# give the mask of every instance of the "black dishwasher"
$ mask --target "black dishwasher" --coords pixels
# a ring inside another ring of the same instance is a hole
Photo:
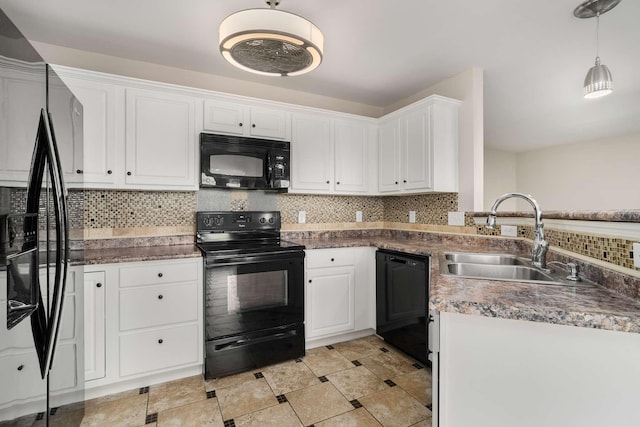
[[[386,250],[377,250],[376,255],[376,333],[386,341],[405,352],[422,363],[430,365],[427,359],[427,306],[429,290],[429,257]]]

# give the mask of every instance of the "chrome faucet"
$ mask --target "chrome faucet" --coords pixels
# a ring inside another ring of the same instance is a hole
[[[535,215],[535,235],[531,257],[533,265],[540,268],[546,268],[546,255],[548,248],[548,242],[544,240],[544,233],[542,219],[542,212],[537,202],[532,196],[521,193],[508,193],[499,197],[494,203],[486,222],[487,228],[493,229],[496,223],[497,209],[500,204],[507,199],[515,197],[524,199],[532,205]]]

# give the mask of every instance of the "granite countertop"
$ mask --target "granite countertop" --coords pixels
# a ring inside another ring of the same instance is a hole
[[[604,287],[581,287],[546,285],[462,278],[453,276],[441,275],[439,269],[439,255],[445,251],[478,252],[491,252],[498,253],[517,249],[505,247],[509,244],[499,240],[477,240],[471,244],[463,238],[434,243],[416,240],[373,238],[332,239],[299,239],[294,241],[312,249],[365,246],[370,246],[404,252],[431,255],[431,278],[429,308],[437,311],[485,316],[618,331],[640,333],[640,300],[628,297]],[[609,276],[603,274],[596,278],[596,282],[608,280]],[[519,255],[529,256],[521,247]]]
[[[167,245],[114,248],[92,249],[87,249],[80,251],[71,251],[70,259],[73,265],[85,265],[115,263],[184,258],[202,257],[201,252],[195,244],[185,244],[183,245]]]

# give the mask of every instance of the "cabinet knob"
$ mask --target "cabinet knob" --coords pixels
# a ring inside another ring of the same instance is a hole
[[[341,183],[339,181],[335,183],[338,185]]]
[[[308,283],[312,283],[312,280],[310,279],[309,278]]]
[[[160,344],[164,343],[163,342],[163,339],[159,339],[158,342]]]
[[[403,183],[406,183],[408,181],[404,180],[403,179]]]
[[[243,125],[243,124],[241,121],[238,125],[240,126],[238,127],[242,127]]]
[[[127,174],[129,176],[133,175],[132,174],[132,172],[128,171]]]
[[[331,258],[331,262],[334,262],[334,258]]]
[[[257,126],[254,124],[252,124],[252,128],[255,128]]]
[[[329,184],[331,182],[328,180],[327,179],[326,184]]]
[[[97,288],[101,288],[102,287],[102,283],[97,283],[96,286]]]
[[[76,172],[78,174],[82,174],[83,172],[83,170],[79,169],[77,169]]]
[[[161,300],[163,299],[163,295],[161,293],[159,296],[158,294],[158,299]]]
[[[24,369],[24,365],[21,365],[17,367],[18,372],[19,371],[22,371]]]
[[[398,185],[398,181],[395,181],[395,184]]]
[[[108,170],[107,173],[108,174],[112,174],[113,173],[112,170]]]
[[[158,273],[158,277],[162,278],[163,277],[163,273],[159,272],[161,273]]]

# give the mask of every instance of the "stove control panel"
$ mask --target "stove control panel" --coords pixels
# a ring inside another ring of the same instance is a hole
[[[230,231],[253,230],[270,230],[279,231],[281,224],[280,211],[246,211],[238,212],[216,211],[208,211],[204,212],[197,212],[197,231]]]

